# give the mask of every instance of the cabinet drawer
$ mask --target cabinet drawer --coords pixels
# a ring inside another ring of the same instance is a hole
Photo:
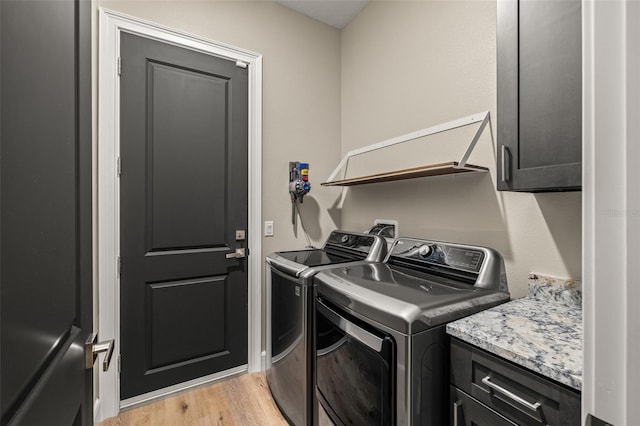
[[[472,397],[520,425],[557,425],[562,426],[579,425],[581,404],[580,394],[550,380],[545,379],[530,371],[456,339],[451,339],[451,383]]]
[[[453,386],[450,386],[450,399],[451,405],[450,412],[451,426],[517,426],[517,425],[499,414]]]

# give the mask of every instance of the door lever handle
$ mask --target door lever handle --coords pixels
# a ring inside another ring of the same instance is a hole
[[[244,248],[238,248],[234,251],[236,252],[226,254],[225,258],[226,257],[228,259],[236,259],[245,258],[246,256],[246,249]]]
[[[103,362],[103,371],[107,372],[112,358],[114,347],[114,339],[101,342],[97,342],[97,333],[92,333],[85,343],[85,369],[91,369],[99,353],[106,352]]]

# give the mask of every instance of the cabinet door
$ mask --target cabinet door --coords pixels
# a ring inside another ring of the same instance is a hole
[[[516,424],[507,419],[453,386],[450,387],[451,415],[450,417],[452,426],[516,426]]]
[[[536,192],[581,189],[582,124],[581,39],[581,0],[531,1],[499,0],[497,9],[498,77],[498,190],[504,190]]]

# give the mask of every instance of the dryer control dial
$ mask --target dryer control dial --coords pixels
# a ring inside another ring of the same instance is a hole
[[[430,245],[424,245],[419,248],[418,253],[422,258],[426,258],[430,256],[431,255],[433,251],[433,247]]]

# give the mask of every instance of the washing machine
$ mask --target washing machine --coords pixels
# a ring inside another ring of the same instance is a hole
[[[387,251],[387,244],[383,237],[369,234],[336,230],[332,232],[321,249],[311,249],[275,252],[267,256],[267,292],[268,296],[267,381],[274,399],[282,413],[289,422],[297,426],[317,425],[317,402],[315,396],[315,290],[312,279],[315,274],[338,265],[351,266],[378,262],[384,259]]]

